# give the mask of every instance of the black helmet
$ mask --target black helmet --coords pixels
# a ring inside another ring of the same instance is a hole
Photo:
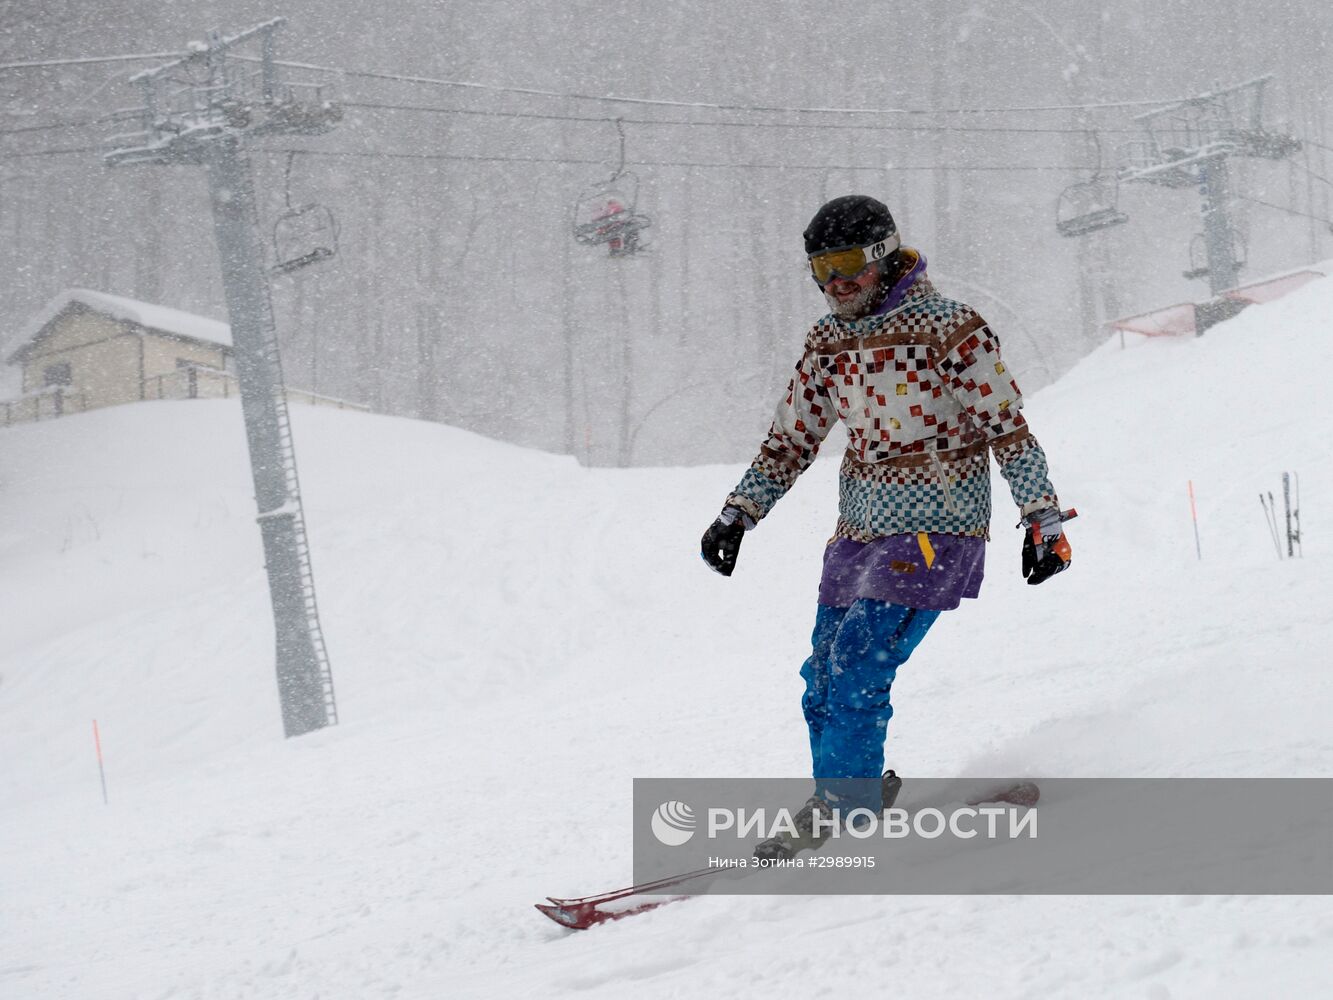
[[[876,199],[863,195],[847,195],[829,201],[819,209],[803,233],[807,255],[821,251],[866,246],[893,237],[896,246],[896,225],[887,207]]]

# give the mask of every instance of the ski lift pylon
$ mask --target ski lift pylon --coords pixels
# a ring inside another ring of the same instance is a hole
[[[649,218],[637,212],[638,182],[636,175],[624,169],[625,137],[621,119],[615,119],[619,138],[619,162],[616,170],[609,179],[586,188],[575,203],[573,215],[573,234],[575,241],[582,245],[594,246],[607,245],[611,256],[627,256],[644,250],[639,237],[641,232],[652,224]]]
[[[291,200],[291,170],[296,151],[288,154],[284,193],[286,209],[275,222],[273,234],[275,257],[274,272],[285,274],[319,261],[328,259],[336,255],[338,247],[338,226],[331,210],[325,206],[314,202],[293,206]]]
[[[1097,166],[1090,180],[1073,183],[1064,189],[1057,200],[1056,223],[1057,232],[1064,237],[1078,237],[1125,223],[1129,217],[1118,209],[1118,182],[1114,174],[1104,174],[1101,161],[1101,146],[1095,132],[1089,132]]]

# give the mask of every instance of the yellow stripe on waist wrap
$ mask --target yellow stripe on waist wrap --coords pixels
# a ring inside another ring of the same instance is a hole
[[[917,533],[917,540],[923,556],[927,571],[931,568],[935,559],[935,551],[926,532],[922,531]]]

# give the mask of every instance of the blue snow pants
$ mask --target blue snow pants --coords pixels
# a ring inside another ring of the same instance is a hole
[[[879,779],[883,769],[887,725],[893,713],[889,692],[898,667],[905,662],[941,613],[861,598],[846,608],[819,605],[812,640],[812,653],[800,670],[806,684],[802,705],[808,727],[817,795],[839,803],[845,811],[862,806],[879,812]]]

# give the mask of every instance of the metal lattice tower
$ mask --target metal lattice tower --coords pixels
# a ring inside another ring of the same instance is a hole
[[[1202,198],[1203,236],[1207,254],[1207,273],[1214,296],[1237,285],[1239,267],[1235,233],[1229,218],[1230,188],[1229,157],[1285,158],[1300,149],[1300,142],[1291,136],[1267,130],[1264,125],[1265,86],[1273,79],[1271,75],[1194,97],[1136,117],[1145,137],[1126,146],[1120,180],[1151,183],[1173,188],[1198,187]]]
[[[331,670],[320,624],[274,319],[257,220],[258,206],[244,145],[249,137],[278,134],[318,134],[331,129],[341,116],[340,107],[325,100],[319,88],[280,83],[273,55],[273,34],[284,22],[280,17],[228,37],[213,31],[206,42],[192,42],[186,56],[131,78],[143,91],[142,133],[119,137],[124,145],[106,156],[109,165],[186,163],[206,166],[216,238],[221,262],[275,626],[276,669],[285,735],[296,736],[338,722]],[[258,58],[241,56],[233,50],[257,40],[261,48]]]

